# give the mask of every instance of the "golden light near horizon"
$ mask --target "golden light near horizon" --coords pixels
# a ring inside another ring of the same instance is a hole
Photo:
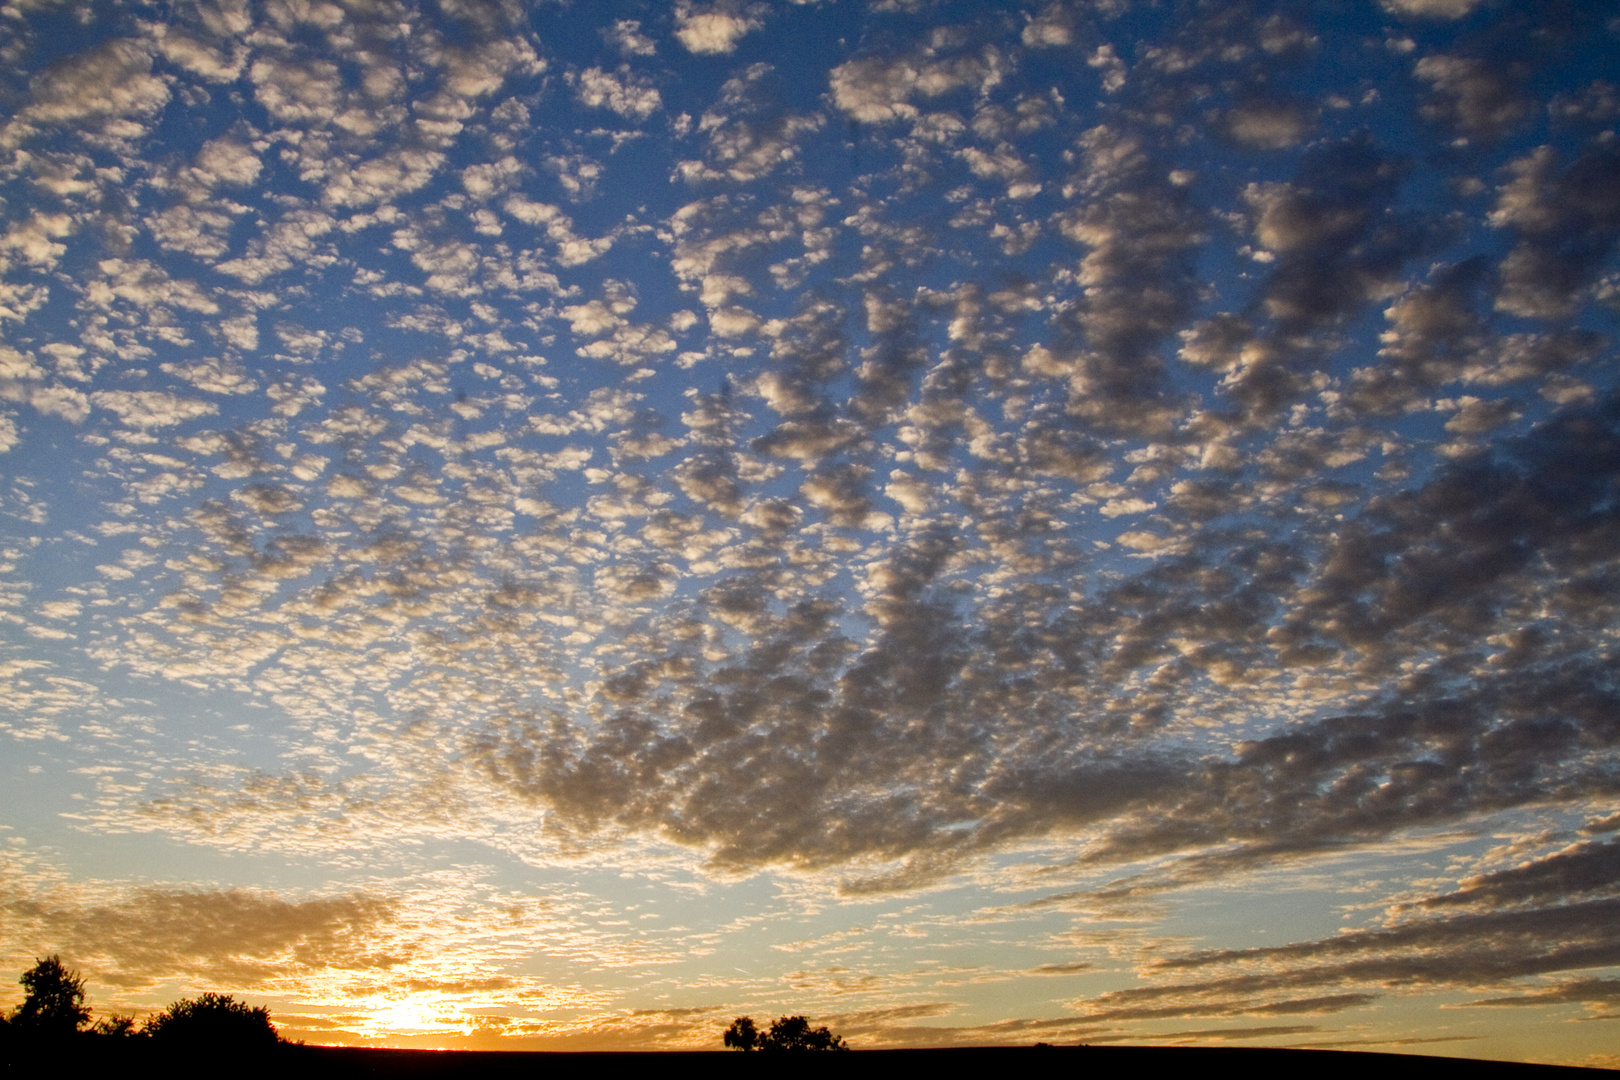
[[[1617,632],[1620,628],[1620,104],[1613,5],[1508,1],[794,0],[522,5],[446,0],[206,0],[184,4],[11,0],[0,18],[0,542],[0,940],[9,970],[54,953],[86,976],[94,1010],[143,1012],[209,990],[267,1004],[286,1035],[327,1044],[528,1049],[714,1049],[733,1017],[805,1014],[861,1047],[1082,1042],[1342,1047],[1620,1065]]]

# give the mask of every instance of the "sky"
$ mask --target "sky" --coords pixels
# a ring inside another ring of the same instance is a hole
[[[94,1011],[142,1014],[209,990],[267,1005],[285,1036],[332,1044],[512,1049],[715,1049],[732,1017],[804,1014],[861,1047],[1080,1042],[1335,1047],[1620,1067],[1620,371],[1620,13],[1578,0],[475,2],[471,0],[5,0],[0,29],[0,984],[52,953],[84,975]]]

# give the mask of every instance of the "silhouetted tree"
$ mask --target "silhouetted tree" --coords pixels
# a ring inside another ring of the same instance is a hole
[[[725,1046],[743,1050],[776,1051],[836,1051],[847,1050],[848,1046],[841,1037],[832,1034],[827,1027],[811,1028],[805,1016],[784,1016],[773,1022],[768,1032],[761,1035],[750,1017],[740,1017],[735,1019],[724,1035]]]
[[[72,1036],[89,1020],[89,1011],[84,1005],[84,982],[77,972],[66,969],[56,954],[36,962],[35,966],[21,976],[19,981],[26,991],[25,1000],[10,1019],[14,1033],[55,1038]]]
[[[253,1007],[228,995],[206,993],[196,999],[183,999],[172,1004],[165,1011],[147,1018],[145,1030],[157,1043],[177,1048],[245,1050],[276,1045],[279,1040],[266,1007]]]
[[[749,1052],[758,1048],[759,1034],[755,1025],[751,1018],[745,1016],[736,1018],[725,1032],[723,1038],[724,1046]]]
[[[811,1028],[806,1018],[802,1016],[781,1017],[771,1025],[771,1029],[761,1041],[763,1050],[769,1051],[776,1050],[798,1051],[803,1050],[846,1050],[847,1046],[841,1038],[832,1034],[827,1027]]]
[[[134,1016],[123,1016],[113,1015],[96,1021],[91,1028],[91,1032],[97,1036],[111,1038],[121,1038],[132,1037],[142,1034],[136,1027]]]

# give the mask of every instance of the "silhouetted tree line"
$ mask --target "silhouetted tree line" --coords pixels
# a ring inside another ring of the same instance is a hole
[[[26,991],[23,1003],[8,1016],[0,1015],[0,1039],[4,1042],[8,1059],[18,1051],[60,1049],[65,1045],[150,1040],[153,1046],[171,1050],[237,1053],[276,1046],[280,1041],[266,1007],[253,1007],[228,995],[206,993],[195,999],[181,999],[137,1025],[133,1016],[112,1015],[91,1023],[90,1011],[85,1005],[84,980],[53,955],[38,962],[18,980]]]
[[[831,1033],[826,1026],[811,1028],[805,1016],[781,1017],[772,1023],[769,1031],[761,1033],[750,1016],[737,1017],[723,1035],[725,1047],[745,1051],[841,1051],[849,1048],[842,1038]]]

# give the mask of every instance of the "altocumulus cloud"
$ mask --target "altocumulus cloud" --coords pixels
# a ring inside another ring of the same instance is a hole
[[[178,979],[314,1002],[297,1021],[334,1038],[517,1040],[523,1045],[692,1045],[730,1002],[836,1016],[869,1043],[1161,1038],[1343,1041],[1332,1025],[1392,994],[1467,993],[1459,1016],[1612,1014],[1620,450],[1614,335],[1620,283],[1616,88],[1599,70],[1620,29],[1603,6],[1398,0],[1338,6],[1042,3],[686,3],[613,20],[570,8],[299,5],[18,9],[4,67],[13,107],[0,132],[0,455],[0,720],[28,806],[4,821],[19,852],[6,877],[8,940],[70,955],[133,1003]],[[1168,939],[1153,927],[1179,905],[1282,881],[1351,925],[1290,921],[1290,941]],[[981,942],[1019,926],[1005,963],[955,967],[926,952],[945,940]],[[146,878],[96,853],[113,834],[175,868]],[[755,971],[760,926],[783,955]]]

